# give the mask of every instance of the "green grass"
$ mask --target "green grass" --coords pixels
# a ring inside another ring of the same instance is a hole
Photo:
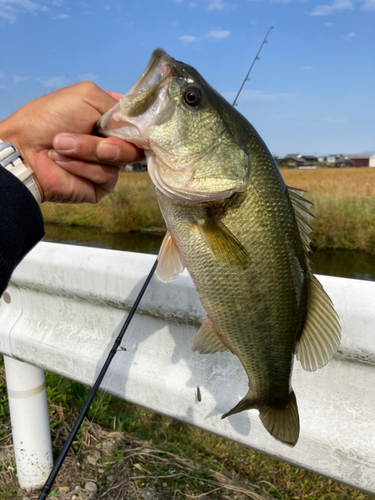
[[[120,174],[118,182],[114,191],[97,205],[84,204],[76,205],[69,205],[49,203],[42,204],[41,208],[45,222],[70,225],[98,227],[107,232],[125,232],[153,228],[160,229],[165,227],[156,199],[153,193],[147,173],[131,173]]]
[[[312,210],[316,218],[312,224],[315,231],[313,235],[313,247],[318,248],[359,250],[375,253],[375,247],[375,169],[353,169],[321,169],[305,171],[297,170],[283,170],[283,176],[287,184],[307,191],[307,197],[315,204]],[[125,173],[120,175],[119,181],[113,193],[104,199],[97,205],[63,205],[49,203],[41,205],[45,222],[71,225],[100,227],[103,232],[125,232],[146,229],[166,229],[156,200],[151,188],[147,173]]]
[[[212,434],[187,425],[134,405],[125,402],[109,395],[97,394],[88,415],[88,419],[106,428],[124,432],[149,443],[164,453],[181,454],[198,464],[199,468],[180,476],[168,477],[165,481],[170,489],[174,490],[188,487],[190,492],[196,494],[202,493],[203,488],[200,479],[208,479],[214,473],[220,473],[233,470],[236,475],[257,485],[273,497],[288,500],[319,500],[323,499],[332,500],[368,500],[372,497],[338,483],[247,448]],[[60,416],[51,415],[52,427],[64,425],[67,413],[76,415],[81,408],[88,394],[88,389],[82,385],[48,372],[46,378],[48,399],[50,411],[56,413],[56,408],[60,408]],[[161,462],[156,464],[146,464],[147,473],[157,476],[170,475],[170,465]],[[2,411],[0,422],[9,419],[4,384],[0,388],[0,399]],[[124,445],[120,444],[112,453],[111,460],[120,462],[124,456]],[[78,434],[74,447],[76,451],[80,448],[84,435],[84,429]]]
[[[372,497],[336,482],[252,450],[208,432],[195,428],[126,402],[112,396],[98,394],[89,413],[89,419],[95,418],[95,422],[102,426],[124,432],[146,441],[167,452],[176,453],[182,452],[186,456],[200,464],[202,477],[210,476],[212,469],[216,472],[233,471],[238,475],[258,485],[273,497],[288,500],[319,500],[323,499],[330,500],[368,500]],[[82,385],[53,374],[47,373],[47,388],[49,400],[54,404],[65,405],[78,411],[82,406],[88,392]],[[200,486],[195,477],[191,480],[190,489],[199,493]],[[152,473],[160,474],[166,471],[162,467],[159,471],[151,469]],[[118,449],[118,460],[123,456],[122,450]]]
[[[314,247],[319,248],[358,250],[375,253],[375,198],[367,196],[347,196],[313,195],[308,194],[307,198],[314,203],[312,210],[316,218],[312,223],[315,232],[312,235]]]

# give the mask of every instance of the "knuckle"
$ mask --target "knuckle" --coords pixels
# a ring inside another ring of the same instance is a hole
[[[89,94],[97,91],[101,89],[93,82],[88,80],[86,80],[81,82],[80,82],[77,84],[80,88],[82,92]]]

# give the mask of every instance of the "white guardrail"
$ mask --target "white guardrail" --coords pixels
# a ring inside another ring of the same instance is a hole
[[[111,394],[202,428],[289,462],[369,492],[375,491],[375,283],[323,276],[318,276],[339,312],[343,329],[342,344],[335,358],[325,368],[308,374],[295,362],[292,384],[298,400],[301,424],[300,439],[293,449],[274,440],[263,427],[256,411],[247,411],[222,420],[221,415],[236,404],[247,391],[247,378],[237,358],[229,353],[202,355],[191,352],[191,344],[204,312],[189,275],[185,272],[173,282],[165,285],[153,277],[122,343],[126,350],[118,352],[101,386]],[[24,260],[15,271],[10,285],[0,301],[0,352],[6,355],[6,370],[19,481],[21,486],[31,489],[44,483],[51,467],[51,455],[45,398],[43,368],[89,385],[93,384],[123,321],[125,311],[130,309],[154,261],[156,256],[41,242]],[[201,391],[202,402],[197,401],[197,385]]]

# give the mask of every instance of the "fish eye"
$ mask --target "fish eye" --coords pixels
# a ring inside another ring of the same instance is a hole
[[[197,106],[201,103],[202,99],[202,95],[199,89],[195,88],[189,88],[187,89],[186,89],[183,96],[186,103],[190,106]]]

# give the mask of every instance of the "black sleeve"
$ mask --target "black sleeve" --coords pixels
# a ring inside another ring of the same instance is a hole
[[[12,174],[0,166],[0,297],[4,291],[15,268],[24,257],[36,244],[44,235],[44,231],[42,215],[39,207],[33,196],[27,188]]]

